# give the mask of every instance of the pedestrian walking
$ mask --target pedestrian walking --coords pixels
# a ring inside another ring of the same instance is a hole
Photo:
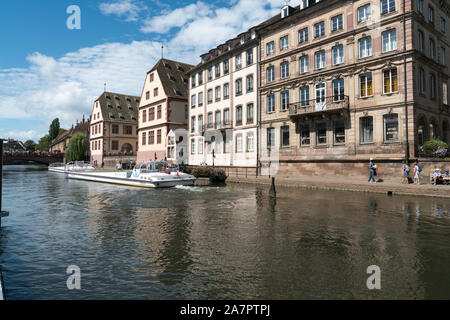
[[[407,162],[405,161],[403,161],[402,169],[403,171],[403,179],[402,183],[410,184],[409,183],[409,176],[410,168]]]
[[[420,184],[420,174],[422,170],[422,169],[419,165],[418,161],[416,161],[414,169],[414,183],[416,184]]]
[[[368,182],[371,183],[373,182],[376,183],[375,177],[375,173],[376,167],[373,162],[373,158],[370,158],[369,167],[369,178]]]

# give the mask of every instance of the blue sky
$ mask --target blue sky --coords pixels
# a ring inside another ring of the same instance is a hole
[[[37,140],[48,131],[49,124],[53,118],[59,117],[63,127],[68,128],[85,114],[89,114],[94,100],[102,93],[105,81],[109,91],[136,95],[140,95],[145,74],[159,60],[161,41],[165,46],[165,57],[193,64],[199,63],[199,55],[278,12],[284,2],[280,0],[182,1],[142,0],[43,0],[39,1],[25,0],[1,0],[0,5],[0,27],[3,46],[0,52],[0,137]],[[78,5],[81,11],[81,30],[70,30],[65,26],[69,15],[65,10],[71,5]]]

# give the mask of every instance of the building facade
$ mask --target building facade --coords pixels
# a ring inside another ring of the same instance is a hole
[[[90,118],[86,121],[83,115],[83,118],[81,122],[77,122],[75,126],[73,124],[71,129],[67,130],[62,130],[60,134],[52,141],[50,145],[49,152],[59,152],[64,153],[69,146],[69,142],[73,135],[77,133],[83,133],[86,137],[86,145],[87,155],[89,155],[90,149],[89,139],[90,135]]]
[[[366,173],[368,158],[393,163],[392,170],[396,170],[402,160],[418,157],[422,143],[434,137],[448,141],[450,114],[448,103],[448,63],[446,57],[449,43],[448,32],[449,7],[446,2],[429,0],[418,1],[408,0],[369,0],[351,1],[324,0],[320,1],[302,1],[299,7],[284,7],[281,14],[263,23],[256,28],[260,38],[260,62],[259,69],[261,81],[259,92],[261,111],[260,150],[263,166],[268,166],[272,157],[279,160],[278,174],[345,174]]]
[[[174,150],[177,150],[178,156],[183,156],[183,148],[175,148],[179,140],[168,139],[169,133],[173,133],[179,129],[187,130],[188,106],[188,80],[186,74],[194,66],[166,59],[161,59],[157,63],[147,74],[143,88],[141,100],[139,107],[139,120],[138,125],[139,143],[139,150],[137,156],[137,162],[142,162],[166,159],[170,161],[175,161],[177,157]]]
[[[257,106],[258,46],[258,40],[255,31],[251,30],[243,33],[201,56],[202,62],[189,72],[190,83],[189,95],[190,99],[189,110],[189,165],[195,165],[204,164],[231,167],[257,167]]]
[[[136,159],[136,152],[138,148],[137,132],[138,126],[138,108],[141,97],[131,96],[108,92],[104,92],[94,103],[93,109],[90,122],[90,147],[91,155],[90,159],[91,163],[100,166],[106,162],[109,158],[114,159],[113,162],[117,162],[132,161]],[[127,157],[122,160],[123,155]],[[114,164],[108,166],[114,166]]]

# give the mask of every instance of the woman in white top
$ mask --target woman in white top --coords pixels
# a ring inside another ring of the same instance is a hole
[[[419,168],[418,162],[415,163],[414,172],[414,183],[416,184],[420,184],[420,166]]]

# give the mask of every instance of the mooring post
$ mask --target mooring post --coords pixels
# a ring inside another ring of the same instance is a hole
[[[272,181],[270,189],[269,194],[271,197],[276,197],[276,190],[275,183],[275,179],[276,178],[272,177]]]
[[[2,217],[6,217],[9,216],[9,213],[5,211],[2,211],[2,189],[3,171],[3,139],[0,139],[0,229],[1,227],[1,221]]]

